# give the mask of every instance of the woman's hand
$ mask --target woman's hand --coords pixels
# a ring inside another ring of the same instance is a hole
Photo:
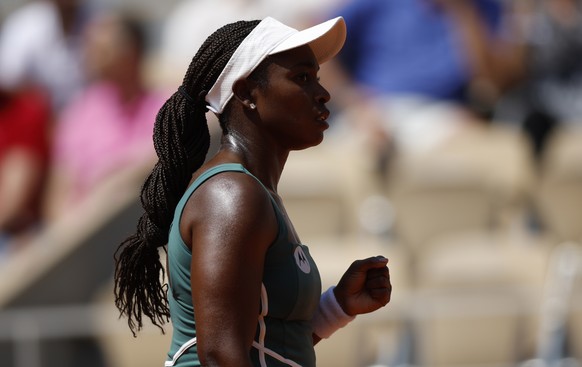
[[[390,300],[392,288],[390,281],[389,270],[387,266],[388,259],[382,256],[377,256],[361,260],[357,260],[353,262],[344,274],[337,285],[334,290],[335,297],[345,313],[351,316],[372,312],[386,305]]]

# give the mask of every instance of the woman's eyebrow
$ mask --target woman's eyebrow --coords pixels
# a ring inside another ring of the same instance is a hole
[[[298,62],[298,63],[293,65],[292,68],[298,68],[302,67],[313,68],[317,70],[321,69],[320,68],[320,65],[311,61],[301,61],[303,62]]]

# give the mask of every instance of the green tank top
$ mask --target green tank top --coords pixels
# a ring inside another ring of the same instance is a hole
[[[185,204],[196,189],[211,177],[222,172],[239,172],[250,175],[257,180],[269,195],[274,209],[279,227],[277,237],[268,249],[265,260],[260,303],[260,313],[257,317],[257,329],[250,356],[255,367],[275,367],[290,366],[315,367],[315,354],[313,346],[311,320],[318,304],[321,291],[320,274],[306,246],[291,242],[288,236],[289,231],[281,211],[273,198],[259,180],[255,177],[240,164],[223,164],[210,169],[197,178],[187,190],[176,208],[173,222],[170,229],[168,247],[169,286],[168,297],[173,330],[172,340],[165,367],[184,367],[201,366],[197,354],[195,317],[191,297],[190,274],[191,252],[180,236],[179,225]]]

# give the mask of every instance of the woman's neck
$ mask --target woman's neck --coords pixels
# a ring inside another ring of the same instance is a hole
[[[216,156],[217,160],[221,163],[234,161],[240,163],[262,182],[268,188],[274,192],[277,192],[277,186],[289,153],[288,151],[279,151],[267,143],[257,143],[257,141],[263,142],[266,140],[261,140],[253,139],[246,134],[244,135],[236,131],[232,131],[222,137],[221,146],[219,151]]]

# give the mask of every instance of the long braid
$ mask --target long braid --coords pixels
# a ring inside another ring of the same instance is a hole
[[[193,172],[203,164],[209,148],[210,138],[205,114],[207,110],[204,100],[205,95],[215,82],[236,49],[247,35],[252,31],[259,21],[241,21],[224,26],[209,36],[192,60],[182,83],[182,90],[175,93],[167,100],[158,113],[154,127],[154,146],[158,157],[158,161],[142,187],[141,202],[145,212],[139,220],[136,232],[120,244],[115,254],[116,266],[114,280],[115,303],[121,315],[128,317],[128,324],[134,336],[143,327],[142,314],[163,331],[162,325],[169,319],[169,312],[166,286],[161,284],[161,279],[164,275],[164,268],[161,264],[158,249],[166,245],[174,210],[187,187]]]

